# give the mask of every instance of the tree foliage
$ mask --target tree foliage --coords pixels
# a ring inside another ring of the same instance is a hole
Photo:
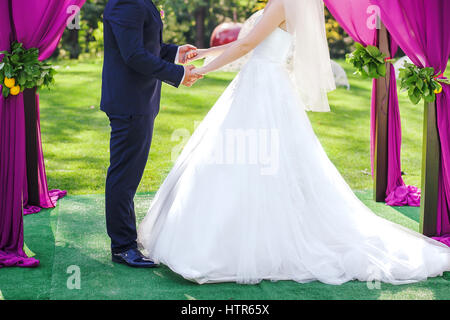
[[[163,6],[166,13],[166,39],[175,42],[181,38],[187,42],[195,44],[200,47],[204,47],[209,45],[209,39],[214,28],[219,24],[226,21],[236,21],[243,22],[252,12],[256,4],[256,0],[159,0],[155,0],[155,4]]]

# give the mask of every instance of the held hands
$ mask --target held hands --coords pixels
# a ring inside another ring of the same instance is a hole
[[[191,45],[187,44],[179,47],[179,52],[178,63],[185,64],[201,59],[206,58],[208,51],[208,49],[198,49]],[[185,77],[182,84],[190,88],[197,80],[202,79],[204,74],[207,74],[203,70],[203,68],[196,68],[192,65],[185,66]]]
[[[195,53],[197,50],[198,49],[194,46],[187,44],[182,46],[181,47],[180,45],[178,55],[179,53],[178,61],[180,64],[184,64],[189,63],[188,58],[187,60],[188,55],[191,57],[195,57]]]
[[[180,46],[179,49],[179,55],[178,62],[181,64],[186,64],[197,60],[204,59],[208,55],[209,49],[198,49],[194,46],[187,44],[186,45]]]
[[[209,49],[196,49],[186,53],[186,63],[189,63],[198,60],[206,58],[208,54]]]
[[[208,72],[205,67],[199,67],[201,68],[196,68],[192,70],[192,73],[198,76],[201,76],[203,78],[204,75],[208,73]]]
[[[203,75],[196,72],[195,66],[191,65],[186,65],[188,66],[184,66],[185,70],[185,75],[184,79],[182,83],[185,86],[190,87],[198,80],[204,77],[203,76]]]

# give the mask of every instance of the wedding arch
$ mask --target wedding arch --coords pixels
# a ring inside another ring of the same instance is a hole
[[[392,63],[386,62],[386,76],[374,79],[371,110],[371,158],[374,183],[374,200],[392,205],[417,205],[420,200],[421,209],[420,228],[422,233],[438,240],[450,246],[450,146],[449,142],[450,98],[450,86],[442,83],[442,92],[436,95],[436,101],[425,103],[424,123],[422,181],[421,199],[416,187],[406,186],[402,179],[400,153],[401,145],[401,125],[395,71]],[[450,11],[450,2],[446,0],[324,0],[329,11],[352,38],[363,46],[376,46],[388,57],[394,56],[399,46],[416,65],[423,70],[430,67],[434,69],[433,79],[442,79],[450,56],[450,26],[446,21],[446,16]]]
[[[49,191],[47,187],[40,134],[39,111],[39,99],[35,89],[30,88],[14,96],[0,97],[0,266],[36,266],[40,261],[28,257],[23,250],[23,220],[24,208],[30,212],[55,205],[56,200],[65,193],[59,190]],[[393,56],[400,46],[417,67],[422,69],[432,67],[435,71],[435,78],[445,71],[450,54],[450,25],[446,23],[446,13],[450,12],[450,0],[324,0],[331,13],[354,40],[364,46],[371,45],[376,46],[389,57]],[[450,198],[450,85],[443,84],[442,92],[437,94],[435,102],[425,104],[421,208],[421,232],[450,245],[450,224],[449,220]],[[401,126],[395,73],[392,65],[386,61],[386,76],[374,80],[371,110],[371,154],[374,183],[374,199],[396,205],[417,205],[418,195],[417,190],[404,184],[401,173],[400,149],[401,145]],[[81,7],[86,0],[42,0],[38,1],[16,0],[0,1],[0,50],[11,51],[14,42],[22,43],[24,48],[38,48],[40,61],[47,59],[57,46],[69,17],[68,8],[74,5]]]
[[[40,261],[27,257],[23,249],[23,214],[38,212],[42,208],[54,207],[58,198],[64,196],[66,192],[59,190],[48,190],[41,141],[39,111],[39,97],[35,88],[24,89],[15,83],[20,79],[9,80],[20,93],[13,95],[12,88],[7,99],[3,95],[0,99],[0,267],[5,266],[31,267],[37,265]],[[0,1],[0,51],[6,51],[10,52],[13,46],[18,47],[20,43],[24,49],[37,48],[39,61],[47,60],[56,48],[75,8],[80,8],[86,0],[41,0],[37,1],[17,0]],[[0,79],[2,92],[5,86],[4,79]],[[7,77],[12,70],[3,70]],[[0,55],[0,62],[4,59],[4,55]]]

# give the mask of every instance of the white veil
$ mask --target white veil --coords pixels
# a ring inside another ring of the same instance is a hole
[[[330,111],[327,95],[328,92],[336,89],[331,63],[325,28],[324,5],[323,0],[284,0],[284,4],[286,12],[286,19],[288,31],[294,35],[294,54],[293,59],[294,67],[293,71],[294,79],[302,100],[306,106],[306,110],[318,112],[326,112]]]

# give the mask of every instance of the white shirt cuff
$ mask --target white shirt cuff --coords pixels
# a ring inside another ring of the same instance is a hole
[[[174,62],[177,64],[179,64],[179,55],[180,47],[178,47]]]
[[[177,53],[175,57],[175,63],[178,64],[179,64],[179,53],[180,47],[178,47]],[[185,73],[186,73],[184,69],[184,73],[182,79],[180,83],[183,83],[185,78]]]

